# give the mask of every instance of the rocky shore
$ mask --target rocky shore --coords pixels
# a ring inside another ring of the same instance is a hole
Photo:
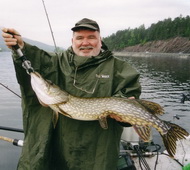
[[[132,55],[143,55],[147,56],[151,55],[155,53],[160,53],[164,55],[168,55],[164,53],[169,53],[175,55],[182,56],[186,54],[190,54],[190,39],[186,37],[176,37],[174,38],[173,38],[165,40],[160,40],[148,42],[144,44],[139,44],[134,46],[130,46],[125,48],[121,51],[124,55],[124,53],[129,54],[127,53],[131,52],[135,53]],[[138,53],[136,52],[140,52],[140,54]]]
[[[168,57],[170,56],[184,58],[190,58],[190,53],[161,53],[155,52],[157,53],[151,52],[127,52],[124,51],[120,52],[114,52],[115,57],[116,56],[127,57],[153,57],[151,56],[158,57],[162,56],[164,57]]]

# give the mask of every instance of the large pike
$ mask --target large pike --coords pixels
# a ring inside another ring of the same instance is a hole
[[[163,114],[163,110],[161,106],[155,103],[143,100],[130,99],[113,97],[97,98],[85,98],[75,97],[60,89],[59,87],[52,83],[43,79],[39,73],[35,72],[31,72],[31,83],[32,87],[38,98],[41,104],[48,106],[54,110],[58,117],[58,113],[60,113],[71,118],[79,120],[99,120],[100,124],[103,128],[107,128],[106,118],[109,117],[115,118],[120,121],[130,123],[134,128],[139,135],[144,141],[148,141],[150,137],[150,128],[151,126],[157,129],[162,137],[165,146],[169,154],[173,157],[176,151],[176,141],[184,138],[190,134],[178,125],[163,121],[156,116]]]

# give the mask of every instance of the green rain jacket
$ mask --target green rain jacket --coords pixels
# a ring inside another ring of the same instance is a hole
[[[101,128],[98,121],[82,121],[71,119],[60,114],[56,128],[53,127],[53,112],[50,108],[41,106],[38,101],[35,94],[32,89],[30,83],[30,77],[22,67],[21,62],[14,54],[13,56],[17,79],[20,86],[22,97],[23,123],[25,137],[21,155],[18,165],[18,170],[116,170],[119,148],[120,139],[122,131],[122,127],[119,123],[112,119],[108,118],[108,129],[106,130]],[[38,72],[46,79],[48,79],[72,95],[83,97],[107,97],[112,96],[129,97],[134,96],[138,99],[141,91],[139,81],[139,73],[127,63],[114,57],[108,49],[102,51],[99,56],[89,58],[76,56],[73,52],[71,48],[60,54],[50,54],[34,46],[27,44],[26,43],[23,52],[29,61],[30,59],[33,69]]]

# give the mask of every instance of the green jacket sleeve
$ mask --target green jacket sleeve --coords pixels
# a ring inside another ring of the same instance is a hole
[[[53,112],[50,108],[41,106],[36,96],[31,87],[30,80],[30,75],[27,74],[25,69],[22,66],[22,62],[14,52],[13,54],[13,59],[18,83],[19,83],[22,96],[23,125],[24,131],[24,144],[18,166],[18,170],[35,169],[51,169],[49,164],[51,159],[51,146],[53,126],[52,122],[53,116]],[[24,54],[30,62],[35,71],[37,71],[45,77],[52,80],[52,77],[56,77],[56,63],[57,65],[56,57],[52,56],[48,53],[35,47],[25,43],[24,49],[22,50]]]
[[[50,53],[47,52],[42,50],[35,46],[32,46],[26,43],[22,51],[26,57],[31,63],[31,64],[34,69],[34,70],[38,72],[44,76],[49,76],[46,74],[51,74],[52,72],[56,72],[57,59],[56,54]],[[28,85],[28,80],[27,82],[25,78],[29,79],[29,76],[26,76],[26,69],[25,71],[23,67],[22,69],[22,65],[21,61],[18,56],[14,53],[13,55],[14,65],[15,63],[16,74],[18,82],[21,86]],[[26,82],[27,84],[25,84]]]

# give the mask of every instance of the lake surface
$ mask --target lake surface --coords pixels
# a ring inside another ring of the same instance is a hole
[[[170,56],[166,57],[158,56],[160,57],[120,57],[126,60],[132,65],[141,73],[141,77],[140,81],[142,86],[142,93],[141,98],[156,102],[163,106],[165,113],[161,118],[167,121],[171,121],[185,128],[190,133],[190,128],[189,124],[190,120],[190,102],[188,101],[183,104],[180,101],[182,97],[182,93],[186,94],[190,93],[190,57],[184,58],[174,57]],[[21,100],[14,94],[2,86],[0,84],[0,126],[12,127],[17,128],[22,128]],[[10,52],[0,52],[0,82],[18,94],[20,94],[19,87],[15,77],[15,73],[12,61]],[[17,163],[21,152],[21,148],[14,146],[10,143],[2,141],[0,141],[0,169],[11,170],[16,169]],[[13,138],[23,139],[23,134],[19,133],[11,132],[0,130],[0,136],[4,136],[8,137]],[[157,143],[161,142],[161,139],[157,132],[153,132],[153,138]],[[180,119],[174,119],[177,114]]]
[[[181,104],[182,94],[190,94],[190,57],[184,57],[164,56],[155,56],[153,57],[120,57],[126,60],[134,67],[140,72],[141,76],[140,80],[142,87],[142,92],[141,99],[146,99],[155,102],[159,104],[163,107],[165,111],[164,115],[160,116],[161,119],[175,123],[181,126],[190,132],[190,124],[189,126],[190,118],[190,101],[186,101],[186,102]],[[162,144],[162,140],[158,132],[153,130],[153,138],[156,143]],[[179,120],[175,118],[176,114],[180,118]]]
[[[12,93],[2,86],[0,84],[0,126],[10,127],[17,128],[21,128],[22,130],[22,122],[21,103],[21,99]],[[0,83],[1,83],[20,95],[19,85],[18,87],[18,85],[15,77],[15,73],[11,57],[11,53],[9,52],[0,52]],[[0,169],[3,170],[15,170],[17,165],[18,160],[21,152],[21,147],[14,146],[13,144],[4,141],[0,141]],[[11,132],[0,130],[0,136],[3,136],[15,139],[23,139],[23,134],[19,133]]]

